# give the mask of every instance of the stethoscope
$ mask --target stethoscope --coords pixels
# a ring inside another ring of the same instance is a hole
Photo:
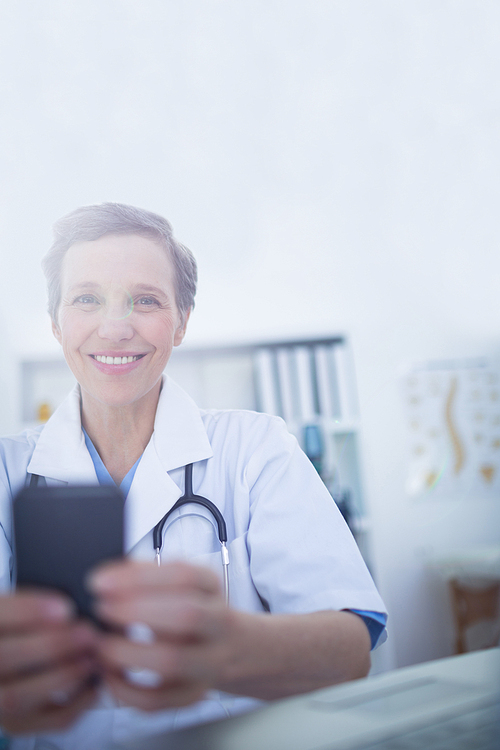
[[[206,508],[212,515],[217,525],[218,533],[218,537],[221,547],[221,555],[223,574],[223,588],[225,601],[227,605],[229,601],[229,577],[228,573],[229,559],[229,553],[226,545],[227,539],[227,530],[225,521],[221,512],[214,503],[202,496],[193,494],[192,487],[192,481],[193,463],[185,465],[185,488],[184,495],[180,497],[153,529],[153,546],[155,550],[157,565],[161,566],[161,551],[163,544],[163,528],[170,515],[179,508],[187,504],[197,504]]]
[[[223,591],[226,604],[229,602],[229,577],[228,573],[229,559],[229,553],[226,545],[227,541],[227,530],[225,521],[221,512],[214,503],[202,496],[193,494],[192,487],[192,479],[193,465],[192,463],[185,466],[185,488],[184,495],[179,498],[153,529],[153,545],[155,552],[155,558],[158,566],[161,566],[161,552],[163,545],[163,529],[166,522],[170,516],[174,511],[187,504],[197,504],[206,508],[212,515],[217,525],[218,533],[218,537],[221,547],[221,554],[223,574]],[[32,473],[30,481],[30,488],[38,485],[39,476]]]

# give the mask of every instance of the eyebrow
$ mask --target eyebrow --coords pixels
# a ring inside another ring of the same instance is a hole
[[[164,296],[164,297],[169,296],[167,292],[153,285],[142,284],[138,284],[133,287],[131,291],[136,292],[155,293],[153,294]]]
[[[75,284],[68,288],[68,293],[73,293],[79,290],[97,289],[101,286],[91,281],[87,282],[83,282]]]
[[[144,293],[152,293],[158,295],[158,296],[169,297],[169,293],[153,285],[139,283],[133,286],[130,291],[131,294]],[[69,293],[73,293],[82,290],[98,290],[102,289],[101,285],[96,282],[88,281],[78,283],[69,288]]]

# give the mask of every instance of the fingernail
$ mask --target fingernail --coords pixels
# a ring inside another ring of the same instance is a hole
[[[127,637],[132,641],[139,643],[153,643],[155,640],[155,635],[152,629],[146,623],[135,622],[126,627]]]
[[[157,672],[153,670],[145,668],[130,668],[125,670],[125,674],[127,681],[131,684],[147,688],[159,688],[163,681],[162,676]]]

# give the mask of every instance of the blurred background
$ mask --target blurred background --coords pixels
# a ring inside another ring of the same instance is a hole
[[[79,205],[109,201],[127,202],[161,213],[172,222],[176,236],[192,249],[199,262],[199,294],[177,371],[190,372],[189,351],[231,347],[270,342],[339,341],[348,353],[347,378],[356,413],[342,434],[355,437],[355,493],[362,494],[364,542],[367,558],[390,613],[390,639],[377,656],[381,670],[452,654],[453,630],[447,587],[428,562],[454,548],[500,544],[500,490],[491,477],[483,488],[455,476],[441,493],[438,480],[454,446],[451,421],[453,382],[463,383],[464,373],[496,383],[500,346],[500,268],[498,208],[500,193],[500,6],[495,1],[447,0],[88,0],[36,2],[1,0],[0,47],[0,340],[3,366],[0,371],[0,432],[12,432],[45,415],[26,413],[26,405],[38,387],[63,383],[58,346],[50,333],[40,261],[50,244],[53,221]],[[408,387],[427,388],[427,373],[438,372],[444,396],[436,410],[449,427],[435,481],[412,482],[411,422],[433,422],[433,405],[413,419]],[[266,351],[250,347],[251,352],[264,373]],[[485,405],[484,419],[495,416]]]

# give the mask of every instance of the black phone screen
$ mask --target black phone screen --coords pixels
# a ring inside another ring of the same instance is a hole
[[[13,515],[17,585],[39,586],[59,590],[69,595],[75,602],[80,615],[94,619],[91,597],[84,584],[86,574],[99,563],[123,556],[124,524],[124,497],[118,487],[106,486],[27,487],[19,492],[13,502]]]

